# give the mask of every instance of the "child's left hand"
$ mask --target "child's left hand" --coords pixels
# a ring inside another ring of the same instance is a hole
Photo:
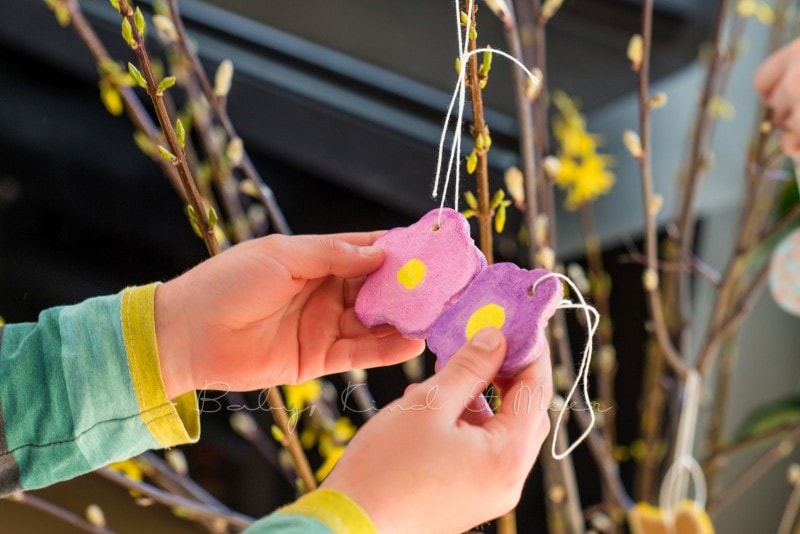
[[[189,390],[210,388],[236,390],[249,390],[287,383],[297,383],[326,374],[398,363],[417,355],[424,349],[424,341],[403,338],[393,327],[385,326],[368,329],[356,317],[353,308],[356,295],[366,276],[381,265],[385,255],[381,249],[371,246],[381,232],[315,236],[292,236],[274,235],[243,243],[203,263],[179,277],[158,287],[156,294],[156,330],[163,377],[170,399]]]

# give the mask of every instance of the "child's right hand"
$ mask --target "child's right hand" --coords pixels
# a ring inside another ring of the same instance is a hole
[[[516,505],[528,474],[551,427],[547,411],[552,397],[550,352],[546,348],[535,363],[516,376],[501,382],[502,404],[499,412],[493,416],[472,407],[472,401],[495,379],[506,352],[505,338],[498,330],[487,328],[478,334],[453,357],[441,371],[423,383],[409,387],[404,396],[385,408],[360,430],[331,474],[321,486],[340,491],[352,498],[370,515],[381,533],[404,532],[460,532],[501,515]]]

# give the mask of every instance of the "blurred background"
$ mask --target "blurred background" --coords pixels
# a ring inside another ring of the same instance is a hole
[[[457,54],[452,4],[446,1],[329,0],[210,1],[180,0],[185,22],[211,72],[222,59],[231,58],[236,68],[228,109],[253,161],[272,188],[295,234],[383,228],[408,224],[436,205],[430,196],[441,124],[456,77],[452,63]],[[130,121],[107,114],[98,97],[97,68],[72,30],[59,28],[43,1],[0,2],[0,314],[9,322],[33,320],[46,307],[118,291],[124,286],[171,278],[205,258],[205,250],[186,222],[181,203],[155,164],[134,146]],[[625,335],[619,342],[620,442],[634,439],[645,311],[635,267],[618,264],[616,256],[635,247],[642,233],[638,174],[620,141],[622,131],[636,126],[635,76],[624,53],[630,36],[640,30],[640,4],[624,0],[569,0],[548,26],[548,85],[580,98],[591,131],[600,132],[616,162],[617,186],[594,207],[614,284],[615,327]],[[697,52],[707,37],[715,3],[709,0],[656,1],[652,74],[654,88],[668,93],[670,108],[653,116],[656,189],[665,197],[664,215],[670,214],[672,187],[687,138],[702,75]],[[735,225],[743,153],[752,125],[756,101],[750,78],[764,52],[764,33],[753,27],[748,34],[748,50],[733,74],[731,99],[737,116],[718,136],[716,164],[701,193],[700,255],[717,268],[725,264],[725,242]],[[192,475],[236,510],[259,516],[292,498],[292,491],[220,417],[206,416],[202,444],[187,449]],[[765,298],[749,325],[744,349],[769,355],[769,366],[744,357],[731,425],[752,407],[798,388],[797,328]],[[43,491],[47,497],[79,511],[90,502],[102,502],[112,527],[122,532],[140,532],[147,520],[153,533],[195,529],[163,509],[139,514],[124,491],[90,476]],[[517,162],[518,140],[509,66],[496,59],[486,96],[493,141],[490,164],[495,187],[501,187],[503,170]],[[728,510],[719,520],[719,532],[767,532],[778,517],[789,491],[783,481],[783,470],[744,497],[749,506]],[[118,16],[105,0],[81,0],[81,6],[115,56],[129,58],[118,32]],[[0,502],[0,525],[15,525],[11,531],[66,532],[61,525],[12,503]],[[541,482],[535,471],[518,512],[521,532],[544,531]],[[579,261],[580,237],[574,214],[559,216],[560,258]],[[369,373],[380,404],[403,392],[402,375],[394,369]],[[501,23],[484,7],[479,14],[480,41],[506,50]],[[500,259],[515,260],[522,256],[516,241],[519,217],[514,215],[496,245]],[[588,502],[597,500],[598,481],[589,476],[579,482]],[[584,450],[575,456],[581,473],[591,465]]]

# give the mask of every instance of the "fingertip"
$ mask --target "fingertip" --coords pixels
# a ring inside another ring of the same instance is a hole
[[[381,257],[385,254],[381,247],[373,245],[368,246],[364,246],[358,247],[358,250],[361,255],[370,258]]]

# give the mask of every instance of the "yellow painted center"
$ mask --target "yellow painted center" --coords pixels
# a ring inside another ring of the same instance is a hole
[[[397,279],[400,284],[404,286],[407,290],[411,290],[417,286],[424,278],[427,272],[425,264],[420,260],[415,258],[408,261],[397,271]]]
[[[504,307],[494,303],[489,303],[475,311],[470,317],[467,323],[465,330],[466,339],[469,340],[478,332],[485,327],[492,327],[497,329],[501,329],[505,322],[506,317]]]

